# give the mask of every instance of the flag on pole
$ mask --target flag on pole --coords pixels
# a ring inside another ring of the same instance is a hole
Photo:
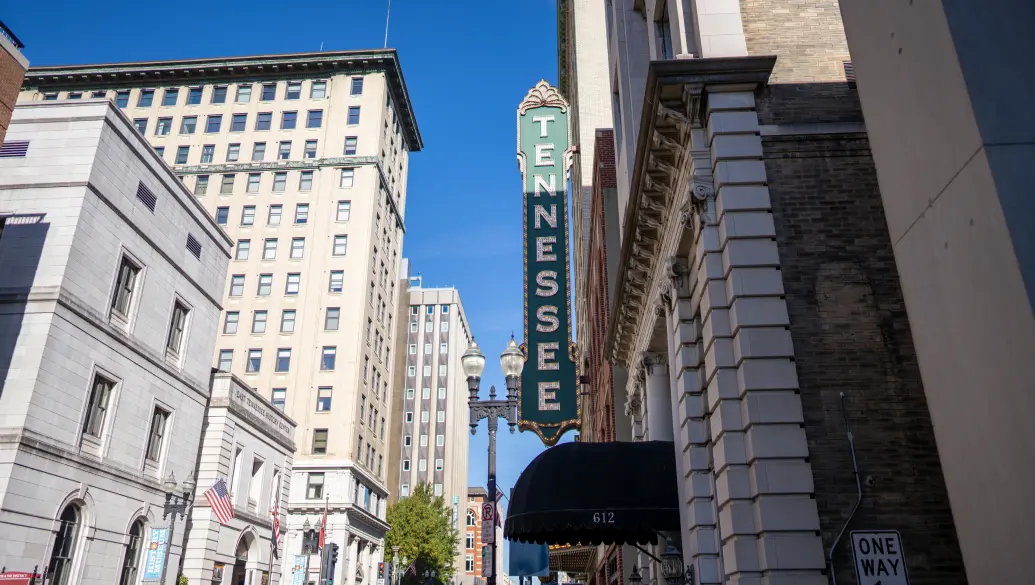
[[[414,561],[409,567],[405,573],[412,574],[416,577],[417,576],[416,569],[416,560],[414,560]]]
[[[504,494],[497,486],[496,491],[496,503],[500,502],[503,497],[504,499]]]
[[[279,511],[279,502],[275,501],[271,511],[272,515],[272,519],[273,531],[271,539],[271,543],[272,553],[274,558],[279,558],[278,550],[279,546],[279,534],[280,530]]]
[[[329,501],[329,495],[325,502],[325,508],[321,524],[319,539],[319,549],[322,551],[325,545],[325,540],[327,520]]]
[[[220,477],[204,494],[205,497],[214,513],[221,524],[228,525],[235,516],[234,510],[225,481]]]

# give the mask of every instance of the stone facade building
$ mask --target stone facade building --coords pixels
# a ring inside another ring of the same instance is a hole
[[[4,143],[5,136],[20,89],[24,74],[29,65],[28,61],[21,51],[25,46],[4,23],[0,20],[0,145]]]
[[[373,585],[372,567],[383,558],[387,478],[389,399],[397,301],[396,278],[403,235],[409,153],[423,147],[396,52],[381,49],[151,62],[31,68],[27,74],[19,101],[29,103],[103,96],[112,99],[236,244],[227,279],[220,333],[209,363],[236,375],[296,421],[294,462],[284,525],[287,531],[282,571],[306,542],[305,522],[315,523],[329,506],[328,535],[344,552],[336,568],[335,584]]]
[[[22,143],[21,155],[0,158],[0,373],[0,565],[26,572],[39,563],[53,585],[88,583],[133,584],[140,580],[151,528],[170,527],[163,585],[175,584],[184,532],[183,511],[169,507],[191,492],[209,393],[208,379],[232,243],[208,213],[133,128],[132,122],[109,101],[93,101],[21,104],[15,111],[5,144]]]
[[[902,537],[905,563],[914,583],[964,583],[966,579],[919,371],[837,3],[806,0],[775,5],[767,1],[654,3],[614,0],[606,17],[613,100],[618,246],[605,249],[604,262],[609,305],[602,353],[612,368],[615,439],[674,441],[682,528],[677,544],[699,583],[827,583],[832,574],[842,584],[857,582],[849,538],[841,530],[898,530]],[[643,580],[661,579],[659,565],[629,546],[618,556],[601,556],[589,579],[604,585],[617,569],[626,579],[634,565],[646,570]],[[594,403],[588,439],[604,439],[607,393]]]
[[[281,563],[272,560],[273,512],[285,510],[295,448],[294,437],[295,423],[266,399],[231,373],[212,371],[211,392],[198,459],[197,484],[180,573],[191,583],[210,583],[214,585],[236,585],[240,583],[287,583],[292,574],[282,572]],[[222,525],[203,494],[221,477],[227,482],[235,515],[230,524]],[[277,556],[284,552],[282,531]]]

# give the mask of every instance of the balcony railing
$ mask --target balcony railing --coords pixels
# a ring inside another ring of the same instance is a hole
[[[13,44],[15,48],[19,49],[23,49],[24,45],[12,31],[6,26],[2,20],[0,20],[0,35],[6,38]]]

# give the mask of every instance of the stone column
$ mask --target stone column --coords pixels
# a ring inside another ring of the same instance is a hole
[[[343,578],[343,582],[346,585],[357,585],[355,577],[356,575],[356,569],[358,565],[359,543],[358,537],[352,536],[349,540],[348,549],[348,561],[346,569],[346,573]]]
[[[374,585],[376,582],[376,544],[372,542],[367,545],[367,558],[364,577],[366,585]]]
[[[668,359],[666,354],[644,352],[641,356],[642,368],[645,380],[643,385],[646,405],[647,439],[654,441],[672,441],[673,439],[668,366]]]
[[[707,403],[711,431],[724,568],[731,585],[766,581],[771,584],[822,585],[827,581],[820,571],[825,567],[816,502],[809,497],[813,489],[796,374],[783,289],[754,95],[751,90],[722,91],[715,89],[708,93],[705,127],[710,148],[715,199],[704,215],[716,225],[704,225],[695,260],[704,282],[694,294],[700,296]]]
[[[632,436],[631,440],[640,441],[644,439],[641,370],[638,365],[634,365],[628,377],[626,388],[626,396],[625,413],[631,418]]]

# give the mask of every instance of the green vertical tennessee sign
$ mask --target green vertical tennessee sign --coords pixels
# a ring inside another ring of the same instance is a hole
[[[518,415],[520,429],[534,431],[547,446],[555,444],[567,429],[580,426],[581,396],[578,390],[578,351],[571,339],[571,316],[567,216],[567,180],[569,149],[568,105],[556,90],[545,81],[540,81],[528,94],[518,107],[518,159],[524,190],[524,246],[525,363],[521,378]]]

